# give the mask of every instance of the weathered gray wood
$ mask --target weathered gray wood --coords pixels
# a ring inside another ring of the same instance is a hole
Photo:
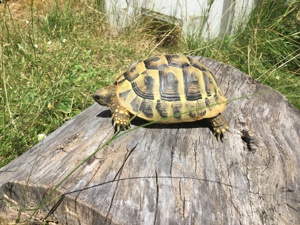
[[[51,211],[51,215],[46,218],[50,221],[57,221],[61,224],[300,224],[300,114],[283,96],[267,87],[253,81],[249,77],[231,66],[204,58],[200,60],[214,71],[221,87],[229,99],[236,99],[230,102],[224,114],[228,119],[231,131],[223,142],[217,141],[206,122],[171,125],[154,125],[150,127],[136,129],[116,139],[84,164],[58,187],[51,198],[58,197],[52,201],[48,200],[36,216],[36,220],[44,217]],[[0,171],[0,217],[8,220],[17,217],[19,207],[34,208],[38,206],[44,196],[69,174],[76,166],[113,136],[114,131],[107,113],[97,114],[107,109],[95,104],[65,124],[24,154],[4,167]],[[28,218],[32,211],[23,210],[22,218]],[[59,198],[64,193],[64,198]]]

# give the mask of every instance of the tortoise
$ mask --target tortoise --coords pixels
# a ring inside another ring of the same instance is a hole
[[[227,100],[222,91],[217,84],[212,72],[202,64],[197,56],[186,56],[182,54],[167,54],[152,57],[136,62],[129,66],[127,70],[119,75],[115,76],[115,81],[113,85],[104,87],[96,91],[93,97],[95,101],[101,105],[110,107],[114,124],[117,130],[129,128],[132,115],[148,121],[155,121],[161,124],[166,124],[187,122],[191,122],[208,118],[218,140],[229,128],[226,118],[221,114],[225,109]]]

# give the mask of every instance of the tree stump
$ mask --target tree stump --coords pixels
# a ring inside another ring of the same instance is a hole
[[[272,89],[252,80],[249,76],[230,66],[205,58],[199,58],[201,62],[211,69],[225,94],[230,101],[223,115],[228,119],[230,130],[225,141],[218,141],[206,120],[190,123],[163,125],[155,124],[145,127],[137,127],[144,122],[133,120],[132,130],[108,142],[115,134],[107,108],[95,104],[66,123],[32,148],[0,170],[0,221],[23,220],[39,222],[43,219],[61,224],[216,224],[300,224],[300,113],[281,95]],[[105,146],[96,153],[98,146]]]

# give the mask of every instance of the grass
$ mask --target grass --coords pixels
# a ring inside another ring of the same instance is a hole
[[[28,1],[23,0],[19,5],[1,3],[0,14],[0,52],[1,78],[0,119],[2,124],[0,134],[0,167],[6,164],[37,143],[39,134],[48,134],[94,103],[90,95],[99,87],[111,83],[114,75],[125,69],[131,62],[148,56],[166,52],[182,52],[193,55],[202,55],[231,65],[250,75],[261,82],[270,86],[282,93],[296,107],[300,110],[300,71],[300,49],[300,4],[296,1],[291,1],[287,4],[281,1],[264,0],[253,12],[248,23],[242,25],[234,35],[228,35],[212,40],[204,40],[196,33],[181,39],[178,45],[167,46],[157,41],[156,37],[147,31],[146,27],[141,24],[133,23],[128,27],[121,29],[117,32],[107,24],[107,18],[98,10],[100,6],[83,2],[77,3],[54,1],[47,3]]]

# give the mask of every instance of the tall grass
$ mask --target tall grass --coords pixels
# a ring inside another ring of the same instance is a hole
[[[14,4],[1,4],[0,39],[1,90],[0,109],[0,119],[2,124],[0,134],[0,167],[4,165],[37,143],[39,134],[48,134],[59,127],[66,121],[93,104],[91,95],[98,87],[111,83],[115,74],[125,69],[132,61],[162,52],[183,52],[189,54],[206,56],[232,65],[262,82],[271,86],[286,96],[296,107],[300,108],[299,77],[299,51],[300,33],[299,4],[296,0],[288,2],[265,0],[253,12],[248,23],[243,25],[237,33],[231,36],[225,35],[219,39],[205,41],[197,34],[181,39],[179,45],[165,46],[152,34],[145,31],[150,29],[136,22],[116,32],[113,28],[108,25],[106,17],[100,9],[104,8],[100,0],[90,3],[71,1],[61,2],[57,0],[45,3],[33,4],[35,1],[19,1],[26,4],[20,8],[14,8]]]
[[[248,22],[242,21],[237,30],[233,35],[226,35],[220,38],[203,42],[197,41],[197,33],[187,38],[185,51],[191,52],[193,54],[206,56],[231,65],[241,70],[261,82],[277,90],[287,97],[290,102],[299,109],[300,109],[300,37],[300,1],[292,1],[286,2],[278,0],[262,0],[256,7],[251,14]]]

